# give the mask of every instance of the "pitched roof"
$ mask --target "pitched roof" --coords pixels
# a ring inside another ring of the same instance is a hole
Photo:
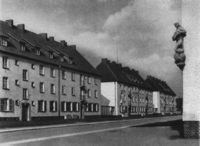
[[[176,95],[172,89],[170,88],[166,82],[152,76],[147,76],[146,80],[144,81],[151,85],[154,91],[158,91],[162,93],[174,96]]]
[[[102,77],[102,82],[118,82],[134,86],[138,87],[143,89],[150,90],[150,87],[147,87],[142,78],[137,71],[128,67],[122,67],[122,65],[115,62],[112,62],[107,59],[102,59],[101,63],[98,65],[96,69],[98,70]]]
[[[60,65],[63,67],[77,71],[94,75],[96,76],[100,76],[96,69],[78,52],[75,45],[71,45],[63,44],[52,39],[48,39],[47,34],[37,34],[25,29],[23,25],[16,26],[11,23],[9,23],[11,20],[7,21],[0,21],[0,36],[6,36],[8,41],[8,46],[6,47],[2,46],[0,47],[0,51],[16,55],[30,59],[33,59],[39,61],[56,65]],[[26,51],[21,52],[20,44],[24,44],[26,47]],[[36,50],[39,49],[41,53],[41,55],[40,56],[36,55]],[[50,52],[53,53],[54,57],[53,59],[50,59],[49,54]],[[64,62],[63,62],[59,59],[64,58]]]

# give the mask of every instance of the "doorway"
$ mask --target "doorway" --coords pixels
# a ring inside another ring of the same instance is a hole
[[[30,121],[30,104],[28,103],[22,103],[22,121]]]

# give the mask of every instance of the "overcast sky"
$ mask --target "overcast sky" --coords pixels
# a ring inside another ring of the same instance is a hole
[[[174,63],[173,54],[174,56],[174,47],[175,45],[171,38],[175,30],[173,23],[177,21],[181,21],[180,0],[1,0],[1,12],[0,16],[2,20],[13,19],[15,24],[24,23],[27,29],[37,33],[47,32],[49,36],[54,36],[57,41],[65,40],[70,44],[76,44],[79,51],[95,66],[99,63],[101,59],[106,57],[112,60],[117,60],[117,51],[118,53],[118,60],[124,65],[139,70],[142,76],[148,75],[152,75],[166,81],[175,91],[178,95],[182,95],[182,84],[181,73]]]

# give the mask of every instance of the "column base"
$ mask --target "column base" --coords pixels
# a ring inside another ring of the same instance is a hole
[[[199,140],[200,136],[200,121],[184,121],[184,137],[187,138],[198,138]]]

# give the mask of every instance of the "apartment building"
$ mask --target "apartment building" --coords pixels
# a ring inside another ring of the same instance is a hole
[[[153,92],[153,99],[154,109],[156,113],[159,113],[164,114],[169,113],[171,114],[175,112],[176,110],[176,95],[172,89],[170,88],[166,82],[152,76],[147,76],[146,82],[152,86]]]
[[[5,21],[0,21],[0,101],[0,119],[14,119],[26,121],[39,118],[63,118],[67,119],[82,118],[85,116],[100,115],[100,98],[101,86],[100,88],[101,79],[99,74],[96,70],[77,50],[75,45],[69,45],[64,41],[58,42],[54,40],[54,37],[48,37],[47,33],[36,34],[26,29],[24,24],[14,25],[12,20]]]
[[[108,99],[109,101],[109,106],[114,107],[113,109],[112,107],[113,113],[113,115],[129,116],[132,115],[144,115],[150,113],[151,113],[153,102],[151,90],[151,88],[146,86],[143,79],[141,77],[137,71],[128,67],[124,67],[123,68],[121,64],[114,62],[109,61],[111,60],[106,59],[102,59],[101,63],[96,68],[102,76],[101,91],[102,96]]]

